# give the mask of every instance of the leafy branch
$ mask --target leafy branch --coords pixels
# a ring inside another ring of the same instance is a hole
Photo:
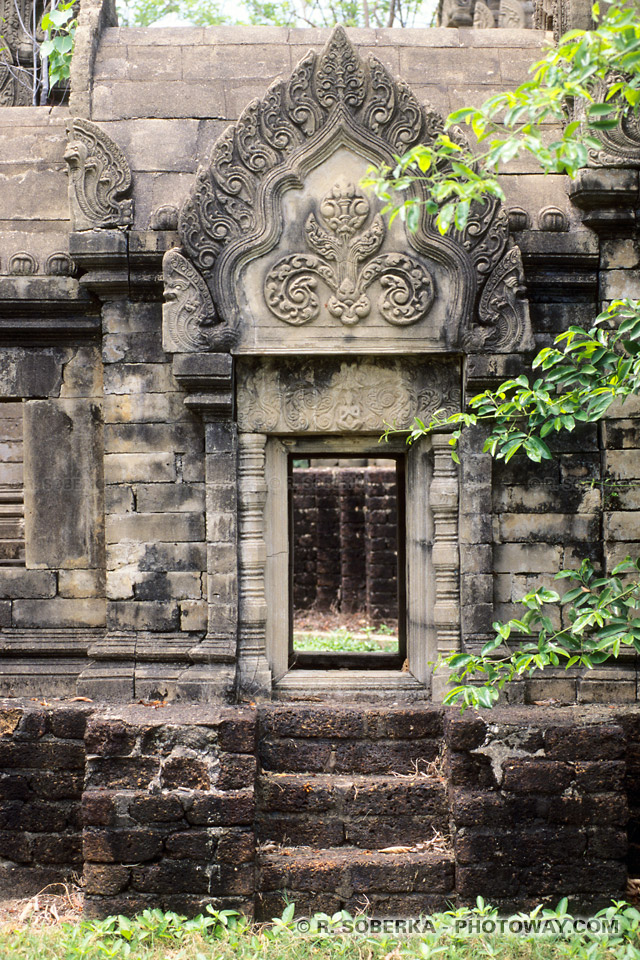
[[[561,570],[554,579],[568,579],[576,585],[562,596],[556,591],[541,587],[526,594],[521,601],[524,611],[521,618],[492,624],[496,635],[483,646],[479,655],[467,652],[448,655],[441,660],[452,670],[451,681],[454,685],[444,699],[445,704],[459,703],[464,707],[493,707],[506,683],[550,666],[581,667],[589,668],[619,654],[624,646],[640,652],[640,583],[637,578],[640,570],[640,559],[633,561],[628,557],[606,577],[597,577],[592,562],[585,559],[578,570]],[[550,606],[567,608],[565,615],[568,625],[556,630],[547,611]],[[512,650],[507,643],[513,634],[535,637]],[[626,583],[621,579],[621,574],[632,574],[636,579]]]
[[[46,33],[46,39],[40,44],[40,56],[47,59],[49,80],[51,87],[69,78],[71,60],[78,21],[73,9],[75,0],[67,0],[67,2],[61,3],[44,14],[41,21],[42,28]]]
[[[597,4],[593,9],[599,25],[593,31],[570,31],[531,68],[532,79],[512,91],[502,92],[488,99],[479,108],[465,107],[447,115],[443,128],[431,144],[420,144],[395,159],[395,167],[384,165],[369,170],[364,181],[386,203],[383,211],[406,220],[411,230],[417,227],[423,209],[434,219],[442,235],[452,227],[463,231],[473,206],[487,202],[490,197],[505,198],[497,178],[501,166],[528,152],[535,158],[545,173],[565,173],[572,177],[588,163],[588,149],[602,146],[593,133],[615,127],[625,115],[637,110],[640,103],[640,23],[635,5],[613,4],[601,16]],[[476,153],[470,149],[458,125],[468,125],[476,139]],[[560,134],[550,143],[545,145],[545,132],[553,124],[562,126]],[[579,104],[583,116],[571,120]],[[613,74],[616,82],[607,83]]]
[[[482,448],[496,458],[508,462],[517,452],[523,452],[534,462],[553,458],[545,439],[552,432],[573,431],[578,423],[594,422],[601,419],[615,399],[625,400],[629,395],[640,392],[640,300],[616,300],[597,317],[589,331],[575,325],[555,338],[554,346],[542,349],[533,360],[532,367],[544,371],[544,376],[532,382],[526,374],[504,381],[494,390],[487,390],[469,399],[467,412],[457,412],[448,416],[437,410],[428,424],[418,418],[406,435],[410,443],[438,429],[455,426],[450,441],[453,459],[459,463],[457,446],[465,428],[490,420],[494,425]]]

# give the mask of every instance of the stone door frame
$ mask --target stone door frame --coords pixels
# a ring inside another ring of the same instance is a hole
[[[407,447],[403,437],[394,438],[381,447],[378,434],[343,433],[335,436],[239,433],[239,620],[238,669],[241,690],[251,695],[270,694],[283,699],[303,699],[313,696],[355,698],[369,695],[406,699],[441,699],[446,678],[432,669],[440,654],[460,647],[460,622],[458,526],[458,471],[450,456],[449,435],[435,434]],[[288,458],[292,453],[301,456],[327,456],[350,453],[359,456],[382,456],[385,452],[406,455],[406,596],[407,668],[400,670],[289,670],[289,569]]]

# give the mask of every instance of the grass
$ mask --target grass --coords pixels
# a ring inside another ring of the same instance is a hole
[[[294,649],[298,651],[313,652],[389,652],[394,653],[397,649],[397,638],[391,629],[383,625],[375,628],[367,626],[355,634],[342,627],[329,632],[312,631],[310,632],[294,630]]]
[[[346,932],[355,921],[344,912],[331,918],[318,913],[310,920],[295,920],[293,903],[288,906],[281,917],[265,925],[252,924],[233,911],[215,911],[211,908],[193,920],[151,909],[132,920],[122,917],[49,926],[3,924],[0,928],[0,957],[15,960],[193,960],[353,960],[510,960],[640,960],[640,912],[623,901],[600,913],[619,923],[617,934],[606,936],[569,933],[572,922],[564,899],[554,911],[537,908],[530,914],[518,914],[520,921],[546,919],[564,928],[565,936],[461,934],[461,923],[495,921],[498,913],[479,899],[473,911],[465,908],[429,917],[423,934],[404,937],[394,935]],[[365,918],[355,918],[359,927]]]

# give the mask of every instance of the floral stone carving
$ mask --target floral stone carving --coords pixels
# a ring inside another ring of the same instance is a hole
[[[133,219],[133,200],[124,198],[131,188],[131,174],[127,160],[118,145],[93,123],[76,117],[67,124],[68,143],[64,156],[69,168],[69,199],[74,230],[80,231],[97,228],[130,226]]]
[[[400,326],[413,324],[425,316],[434,301],[433,280],[426,269],[413,257],[397,253],[376,256],[384,240],[386,227],[381,215],[376,213],[369,227],[364,227],[370,214],[370,204],[364,195],[350,183],[344,187],[337,185],[324,197],[319,206],[320,217],[327,229],[323,227],[314,214],[310,214],[305,225],[306,244],[316,255],[294,254],[277,261],[265,279],[265,299],[271,311],[281,320],[296,326],[318,318],[321,303],[315,291],[319,278],[333,291],[326,306],[329,313],[346,325],[354,324],[371,313],[371,303],[366,290],[378,280],[382,289],[379,312],[390,324]]]
[[[450,414],[460,407],[459,369],[456,362],[403,359],[364,358],[357,360],[329,359],[300,361],[300,359],[242,358],[238,365],[237,384],[238,422],[240,429],[250,432],[278,433],[301,432],[336,433],[350,432],[379,433],[388,425],[407,429],[417,417],[427,420],[438,409]]]
[[[321,53],[308,52],[287,80],[276,80],[262,100],[254,100],[215,143],[209,160],[200,166],[191,192],[179,214],[181,252],[203,278],[220,317],[238,334],[238,352],[262,349],[297,352],[310,345],[291,330],[291,339],[279,338],[274,317],[293,328],[310,324],[322,313],[339,324],[319,322],[314,328],[314,348],[327,352],[342,325],[354,329],[351,335],[373,352],[384,339],[386,352],[395,348],[387,326],[406,330],[404,340],[431,350],[458,350],[466,339],[482,350],[486,332],[474,340],[468,334],[478,323],[478,308],[487,282],[513,244],[509,238],[507,217],[499,202],[491,201],[472,209],[466,230],[441,237],[433,217],[424,211],[415,233],[406,232],[399,222],[388,228],[355,187],[330,188],[342,177],[355,184],[369,163],[393,163],[393,158],[419,142],[431,143],[443,128],[443,119],[429,106],[421,105],[404,82],[393,78],[381,62],[371,56],[362,59],[339,26]],[[511,338],[503,334],[512,316],[510,309],[497,323],[495,340],[507,351],[520,348],[520,335],[528,336],[527,317],[520,317]],[[304,210],[283,212],[294,196],[303,197]],[[452,129],[449,134],[463,142],[462,132]]]

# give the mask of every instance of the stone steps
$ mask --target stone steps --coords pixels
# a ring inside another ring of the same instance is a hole
[[[379,915],[413,916],[442,908],[453,897],[454,873],[452,854],[446,850],[449,834],[449,808],[445,783],[438,766],[442,741],[442,714],[436,709],[394,706],[301,704],[268,706],[261,715],[260,767],[256,782],[257,912],[263,920],[281,914],[286,897],[295,901],[298,915],[321,911],[332,913],[343,908],[355,913],[366,909]],[[440,840],[438,851],[425,847],[436,835]],[[391,847],[405,847],[404,852],[382,852]]]
[[[424,842],[433,837],[434,831],[445,836],[449,833],[449,814],[444,780],[436,776],[408,776],[305,774],[287,774],[263,772],[258,779],[256,795],[257,809],[256,827],[257,841],[316,847],[339,847],[345,845],[373,849],[396,845],[413,845]]]
[[[281,849],[275,852],[263,851],[259,855],[257,913],[259,918],[268,919],[281,914],[284,903],[282,892],[286,890],[289,901],[295,902],[297,917],[320,912],[331,914],[343,909],[354,915],[366,908],[368,913],[386,916],[417,916],[443,909],[445,903],[452,900],[454,895],[454,859],[451,853],[415,852],[396,854],[368,851],[352,847],[321,849],[301,846]]]

